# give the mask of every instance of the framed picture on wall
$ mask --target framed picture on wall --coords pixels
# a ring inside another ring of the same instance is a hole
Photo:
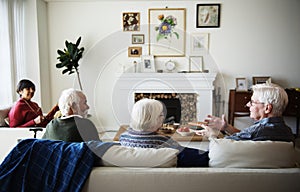
[[[248,89],[247,82],[246,78],[236,78],[236,91],[247,91]]]
[[[197,4],[196,13],[196,27],[199,28],[216,28],[220,27],[220,4]]]
[[[142,34],[132,34],[132,44],[144,44],[144,35]]]
[[[138,12],[124,12],[122,16],[123,26],[123,31],[140,31],[140,13]]]
[[[142,47],[128,47],[128,57],[140,57],[142,54]]]
[[[185,56],[185,40],[186,18],[186,8],[157,8],[153,9],[148,9],[148,19],[149,27],[148,25],[149,35],[149,55],[153,55],[159,57],[181,57]]]
[[[271,77],[267,76],[265,77],[252,77],[252,81],[253,85],[257,84],[266,83],[271,83]]]
[[[194,55],[199,54],[204,51],[208,51],[209,45],[209,33],[193,33],[195,34],[191,34],[191,55]]]
[[[154,57],[153,55],[142,55],[141,58],[141,72],[155,72],[155,68]]]

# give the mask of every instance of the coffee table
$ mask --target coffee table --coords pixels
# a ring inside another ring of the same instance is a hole
[[[157,132],[162,135],[168,136],[172,138],[174,140],[180,142],[197,142],[202,141],[202,136],[194,134],[195,135],[189,136],[182,136],[176,132],[168,134],[164,133],[161,131]],[[113,141],[119,141],[119,138],[121,134],[127,130],[129,126],[127,125],[121,125],[118,131],[113,139]]]

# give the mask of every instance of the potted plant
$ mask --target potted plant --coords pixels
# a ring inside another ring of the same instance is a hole
[[[78,82],[81,90],[83,90],[79,74],[79,69],[78,71],[79,65],[79,61],[82,57],[83,51],[84,51],[84,47],[78,48],[80,47],[78,47],[81,41],[81,37],[79,37],[76,42],[75,44],[66,40],[65,43],[66,48],[63,49],[65,50],[59,50],[58,48],[57,52],[59,56],[56,58],[61,62],[56,64],[56,68],[65,68],[62,72],[62,74],[68,73],[69,75],[74,73],[75,71],[76,73],[78,78]]]

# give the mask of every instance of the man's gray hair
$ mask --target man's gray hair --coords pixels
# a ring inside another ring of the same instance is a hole
[[[255,95],[259,101],[260,102],[267,104],[272,104],[272,113],[277,116],[281,116],[285,109],[288,103],[288,96],[286,92],[283,88],[276,84],[270,83],[266,83],[262,84],[257,84],[252,87],[253,93],[253,95]]]
[[[61,112],[62,116],[66,116],[70,115],[68,113],[73,106],[74,109],[74,107],[79,105],[80,99],[79,94],[83,92],[82,91],[71,88],[70,88],[63,91],[62,92],[58,102],[59,108]]]

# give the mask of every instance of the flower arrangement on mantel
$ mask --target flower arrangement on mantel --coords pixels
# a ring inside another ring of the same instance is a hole
[[[84,47],[78,48],[79,45],[81,41],[81,37],[79,37],[76,42],[75,44],[66,40],[65,43],[66,48],[65,48],[62,50],[57,50],[58,55],[60,55],[56,58],[61,62],[56,64],[56,68],[65,68],[62,72],[62,74],[64,74],[68,72],[69,75],[74,73],[75,71],[76,73],[78,78],[78,82],[81,90],[83,90],[79,74],[79,61],[82,57],[82,55],[84,51]]]
[[[156,39],[158,41],[162,39],[165,39],[172,38],[173,34],[175,35],[177,39],[179,39],[179,35],[178,33],[174,31],[174,29],[177,24],[177,20],[174,16],[170,15],[166,17],[165,18],[164,14],[160,14],[162,15],[158,15],[158,20],[162,21],[161,22],[159,26],[155,27],[155,31],[159,31],[158,32]]]

